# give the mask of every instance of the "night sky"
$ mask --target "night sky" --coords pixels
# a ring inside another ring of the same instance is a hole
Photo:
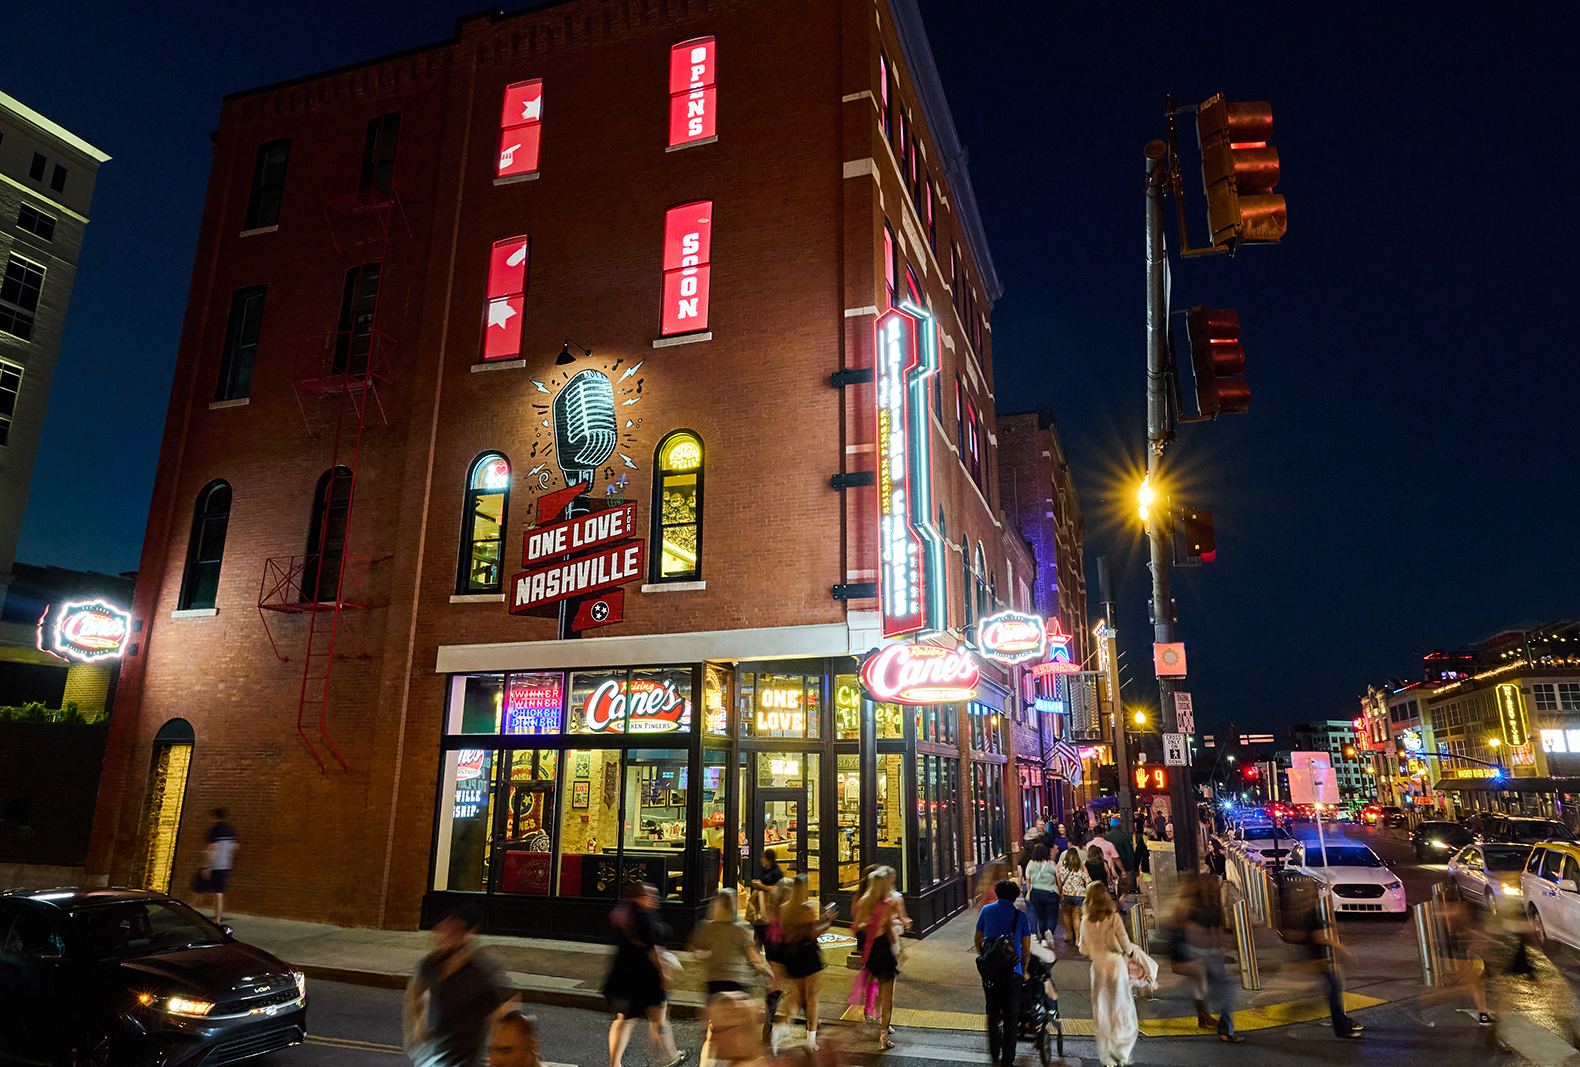
[[[1365,684],[1415,672],[1422,652],[1577,614],[1576,340],[1560,326],[1580,287],[1566,208],[1580,123],[1571,101],[1580,18],[1574,5],[1014,3],[920,0],[1006,295],[993,311],[997,392],[1002,410],[1051,407],[1076,476],[1084,512],[1091,609],[1097,613],[1096,557],[1107,552],[1114,566],[1131,702],[1155,702],[1145,605],[1150,589],[1132,498],[1143,455],[1143,143],[1163,134],[1163,94],[1192,105],[1215,93],[1272,103],[1291,223],[1283,245],[1173,265],[1173,305],[1238,308],[1253,394],[1252,413],[1184,427],[1171,453],[1177,498],[1215,513],[1218,561],[1174,576],[1199,725],[1235,718],[1244,728],[1352,715]],[[137,567],[222,95],[448,38],[463,7],[407,2],[131,5],[101,1],[10,10],[0,42],[0,88],[114,156],[101,171],[18,559],[113,572]],[[1189,118],[1181,129],[1188,221],[1200,245],[1205,214]],[[1179,245],[1170,203],[1169,247]]]

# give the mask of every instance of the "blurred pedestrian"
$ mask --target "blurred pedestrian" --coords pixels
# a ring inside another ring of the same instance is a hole
[[[234,828],[227,822],[227,811],[223,808],[215,808],[211,810],[215,821],[208,830],[204,857],[193,883],[194,890],[198,895],[193,906],[200,908],[204,898],[210,895],[214,898],[213,918],[216,924],[222,923],[224,899],[238,842]]]
[[[1214,876],[1191,878],[1190,905],[1186,915],[1190,953],[1199,964],[1204,985],[1208,1011],[1217,1015],[1215,1028],[1220,1042],[1240,1043],[1245,1039],[1235,1032],[1233,1014],[1233,989],[1224,967],[1224,956],[1226,936],[1221,887]],[[1202,1021],[1202,1012],[1198,1006],[1198,1023]]]
[[[1004,860],[994,860],[984,866],[978,876],[975,899],[977,906],[986,906],[996,901],[996,886],[998,882],[1012,875],[1009,866]]]
[[[709,1014],[713,1054],[725,1065],[755,1063],[762,1055],[762,1045],[760,1034],[764,1019],[762,1003],[737,992],[728,992],[719,995],[711,1004]]]
[[[807,876],[798,874],[791,882],[788,898],[780,909],[783,938],[784,973],[789,980],[789,995],[781,1003],[779,1018],[785,1021],[781,1024],[776,1020],[773,1036],[775,1053],[787,1034],[789,1021],[798,1001],[805,1015],[807,1047],[816,1050],[819,1019],[818,990],[823,963],[818,939],[828,928],[838,908],[830,903],[820,913],[809,897]]]
[[[1064,938],[1073,951],[1077,951],[1081,911],[1084,906],[1086,890],[1091,881],[1082,861],[1082,852],[1079,847],[1073,846],[1065,850],[1056,869],[1061,899],[1061,909],[1064,925]]]
[[[485,1058],[485,1041],[490,1025],[516,1007],[516,997],[505,989],[500,971],[475,947],[475,934],[480,922],[480,913],[474,904],[464,904],[447,914],[433,927],[434,950],[419,963],[406,991],[403,1006],[403,1045],[417,1067],[478,1067]]]
[[[1026,915],[1013,904],[1019,895],[1019,886],[1013,881],[1003,878],[994,887],[995,901],[983,907],[977,921],[974,943],[978,956],[977,966],[983,982],[990,1067],[1013,1067],[1025,967],[1030,951],[1030,927]]]
[[[863,930],[861,969],[853,986],[851,1004],[860,1003],[866,1018],[872,1019],[875,1007],[880,1029],[878,1042],[880,1050],[892,1049],[891,1024],[894,981],[899,973],[899,936],[912,925],[905,910],[903,897],[894,890],[895,873],[891,867],[883,866],[875,869],[869,877],[867,890],[853,904],[853,924]]]
[[[775,851],[771,849],[764,849],[760,862],[759,876],[750,882],[754,905],[748,909],[748,921],[753,926],[757,942],[761,947],[764,943],[771,910],[768,905],[768,896],[783,878],[784,873],[777,863]]]
[[[1038,842],[1026,869],[1025,876],[1028,908],[1032,915],[1034,932],[1037,940],[1043,940],[1050,929],[1058,926],[1060,900],[1056,864],[1050,859],[1048,847]]]
[[[1177,893],[1172,910],[1159,926],[1164,937],[1172,972],[1187,978],[1191,984],[1198,1028],[1215,1030],[1215,1020],[1208,1010],[1204,966],[1191,949],[1190,936],[1191,914],[1194,907],[1200,875],[1187,871],[1178,875]]]
[[[540,1067],[538,1038],[535,1017],[525,1015],[518,1010],[513,1010],[506,1013],[494,1023],[489,1046],[488,1067]]]
[[[677,1051],[667,1019],[665,962],[662,942],[670,932],[656,916],[659,903],[657,889],[649,883],[628,887],[627,896],[611,913],[610,920],[617,936],[617,952],[603,988],[613,1018],[608,1035],[610,1067],[619,1067],[638,1018],[647,1018],[651,1047],[661,1053],[660,1064],[676,1067],[685,1059],[685,1051]]]
[[[1332,1024],[1336,1037],[1360,1041],[1364,1027],[1353,1022],[1344,1011],[1343,996],[1342,947],[1338,940],[1331,917],[1321,907],[1317,887],[1303,879],[1289,882],[1292,911],[1290,926],[1292,940],[1304,946],[1308,966],[1320,975],[1326,990]]]
[[[1135,852],[1131,836],[1122,829],[1120,819],[1113,819],[1109,833],[1104,838],[1112,844],[1118,866],[1116,898],[1121,896],[1133,887],[1132,879],[1136,868]]]
[[[1079,938],[1081,952],[1090,959],[1090,996],[1093,1014],[1093,1028],[1099,1060],[1103,1067],[1124,1067],[1130,1063],[1139,1028],[1131,985],[1129,961],[1135,949],[1127,934],[1113,898],[1102,883],[1088,886]]]
[[[687,946],[695,958],[704,963],[709,998],[705,1022],[706,1033],[699,1060],[701,1067],[709,1067],[712,1042],[711,1012],[714,999],[727,992],[746,992],[756,971],[768,972],[768,966],[757,950],[752,933],[737,917],[735,891],[725,888],[719,890],[710,905],[706,919],[693,930]]]

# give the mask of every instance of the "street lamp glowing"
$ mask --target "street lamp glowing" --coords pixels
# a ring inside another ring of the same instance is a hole
[[[1494,737],[1488,738],[1488,744],[1491,748],[1496,749],[1501,746],[1501,739]]]
[[[1155,491],[1150,484],[1150,475],[1146,475],[1138,490],[1138,510],[1140,518],[1144,523],[1149,521],[1150,508],[1156,497]]]
[[[1145,725],[1147,718],[1145,712],[1137,710],[1133,715],[1133,721],[1137,726]]]

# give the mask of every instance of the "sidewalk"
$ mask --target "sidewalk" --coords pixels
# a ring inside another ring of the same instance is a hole
[[[428,932],[351,929],[304,922],[239,915],[227,917],[239,939],[266,949],[316,979],[395,988],[403,988],[418,961],[431,949]],[[894,994],[894,1022],[898,1026],[979,1032],[984,1029],[981,986],[974,966],[973,937],[977,913],[969,909],[923,940],[911,941]],[[609,945],[484,935],[478,938],[524,1001],[603,1009],[602,983],[614,950]],[[1322,1018],[1328,1013],[1313,975],[1277,966],[1292,955],[1271,931],[1258,930],[1257,943],[1263,988],[1260,992],[1236,989],[1236,1028],[1249,1031]],[[1352,1011],[1420,994],[1413,933],[1406,928],[1398,939],[1369,945],[1348,974],[1347,1005]],[[1160,960],[1158,1000],[1137,1000],[1142,1032],[1147,1035],[1198,1034],[1188,981],[1170,973],[1166,959]],[[1089,965],[1083,960],[1066,957],[1063,945],[1054,973],[1067,1035],[1090,1034]],[[826,1018],[843,1017],[854,973],[844,967],[846,948],[827,947],[819,1000]],[[685,973],[669,994],[674,1015],[693,1016],[705,1001],[703,968],[682,953]],[[1237,965],[1229,965],[1238,988]]]

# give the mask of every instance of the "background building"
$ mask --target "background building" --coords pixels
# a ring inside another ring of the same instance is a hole
[[[248,857],[231,886],[237,909],[354,925],[412,926],[471,896],[497,932],[593,932],[622,884],[651,880],[682,927],[715,888],[747,878],[768,846],[844,909],[865,863],[892,863],[923,931],[966,905],[974,872],[1009,849],[1021,806],[1011,724],[1024,725],[1022,668],[984,662],[973,695],[918,707],[877,699],[857,681],[858,657],[881,645],[909,655],[918,634],[887,644],[877,594],[883,559],[878,539],[879,447],[874,323],[896,304],[932,309],[939,371],[904,393],[905,441],[942,563],[924,573],[934,653],[963,650],[983,617],[1027,603],[1032,554],[1006,531],[997,467],[990,309],[1000,290],[915,4],[819,0],[793,12],[767,1],[629,16],[583,1],[460,20],[455,40],[225,99],[194,277],[138,586],[136,615],[147,636],[123,673],[90,865],[97,878],[163,887],[190,876],[211,806],[229,807]]]
[[[1358,728],[1353,720],[1324,720],[1292,725],[1286,733],[1291,751],[1316,751],[1329,753],[1338,784],[1341,804],[1358,805],[1372,802],[1377,796],[1375,773],[1370,770],[1370,757],[1360,749]]]

